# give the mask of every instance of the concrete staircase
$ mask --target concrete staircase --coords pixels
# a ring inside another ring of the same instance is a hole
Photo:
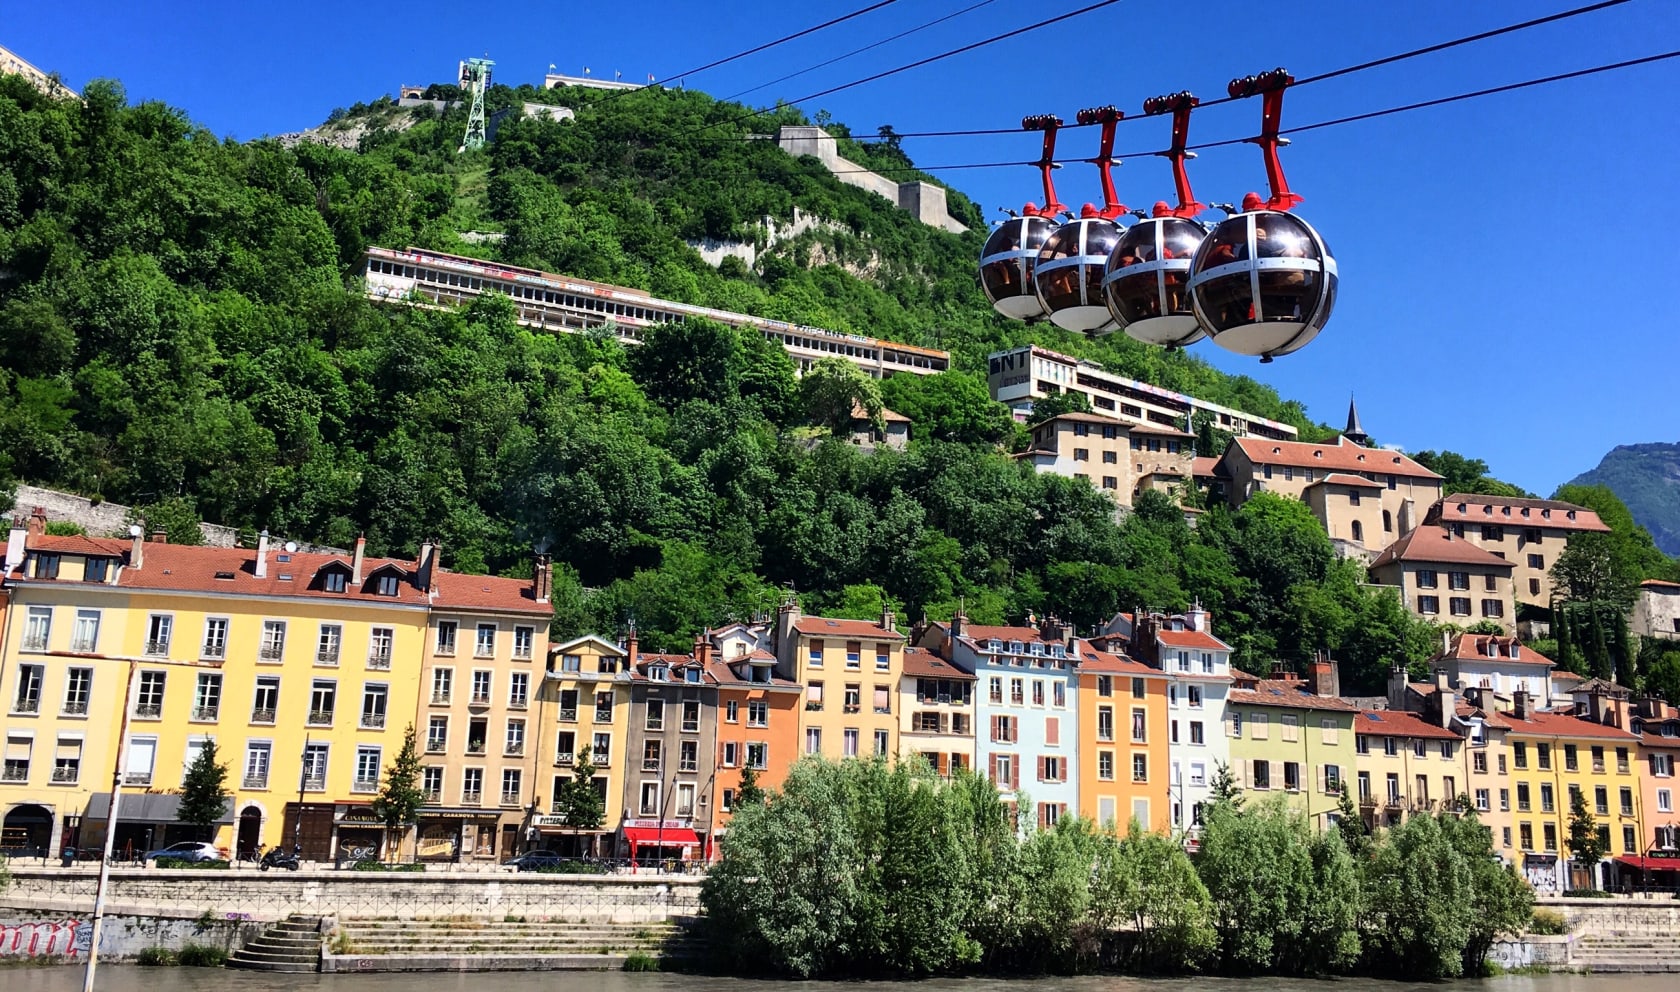
[[[312,973],[321,971],[322,945],[320,931],[320,918],[295,915],[271,926],[261,935],[233,953],[227,963],[227,967],[272,972]]]
[[[512,917],[503,919],[404,919],[342,918],[323,958],[322,971],[620,970],[633,953],[667,961],[696,956],[699,949],[685,927],[670,922],[620,923],[605,921],[528,920]]]
[[[1610,931],[1581,934],[1570,950],[1570,966],[1595,973],[1680,973],[1680,935],[1669,933]]]

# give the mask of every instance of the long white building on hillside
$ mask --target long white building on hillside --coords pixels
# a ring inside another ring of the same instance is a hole
[[[1018,421],[1026,421],[1035,399],[1060,393],[1077,392],[1085,395],[1095,413],[1123,420],[1169,427],[1181,427],[1196,409],[1211,413],[1218,428],[1237,436],[1257,436],[1280,440],[1294,440],[1299,432],[1293,426],[1108,372],[1091,362],[1032,345],[990,354],[988,361],[988,384],[993,399],[1010,406]]]
[[[364,269],[366,295],[375,300],[437,306],[461,305],[486,292],[504,293],[516,304],[519,323],[532,328],[573,333],[609,325],[624,345],[640,344],[647,327],[698,317],[737,327],[751,327],[785,348],[801,375],[818,359],[838,357],[853,362],[874,377],[883,378],[896,373],[934,374],[950,368],[948,352],[654,298],[646,292],[472,258],[411,248],[403,251],[371,246],[367,251]]]

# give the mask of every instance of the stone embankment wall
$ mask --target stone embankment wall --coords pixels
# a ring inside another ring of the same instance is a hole
[[[127,538],[131,507],[106,501],[96,502],[80,496],[35,486],[17,485],[16,499],[7,523],[20,517],[27,517],[37,508],[43,509],[49,521],[69,521],[81,526],[90,536]],[[238,531],[234,528],[201,521],[200,527],[205,545],[215,547],[237,547]],[[303,551],[346,554],[346,550],[299,542]],[[270,538],[276,545],[284,543],[284,538]]]
[[[189,944],[211,945],[230,951],[260,934],[264,925],[231,913],[218,917],[201,914],[192,918],[161,916],[114,915],[107,913],[101,932],[100,961],[131,961],[148,947],[162,947],[177,951]],[[84,961],[90,948],[92,929],[91,914],[56,914],[0,909],[0,959],[77,963]]]
[[[520,915],[620,922],[664,921],[699,913],[699,878],[652,875],[568,876],[529,873],[462,874],[329,871],[282,872],[122,869],[112,871],[107,894],[107,913],[225,918],[271,921],[296,913],[317,916],[373,916],[399,918]],[[11,885],[0,897],[0,906],[45,913],[72,914],[91,913],[96,877],[92,872],[13,867]]]

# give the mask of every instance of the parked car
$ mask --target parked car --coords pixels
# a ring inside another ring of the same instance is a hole
[[[171,858],[191,862],[205,862],[219,860],[225,856],[212,844],[207,842],[180,842],[161,849],[146,852],[143,860],[149,861],[161,858]]]
[[[517,871],[533,871],[542,868],[559,864],[574,859],[563,856],[556,852],[550,851],[530,851],[503,862],[503,867]]]

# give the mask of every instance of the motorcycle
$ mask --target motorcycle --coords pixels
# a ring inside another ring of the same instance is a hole
[[[300,867],[300,860],[296,853],[289,852],[277,846],[269,849],[262,857],[259,863],[259,870],[268,871],[271,867],[282,868],[292,871],[298,871]]]

